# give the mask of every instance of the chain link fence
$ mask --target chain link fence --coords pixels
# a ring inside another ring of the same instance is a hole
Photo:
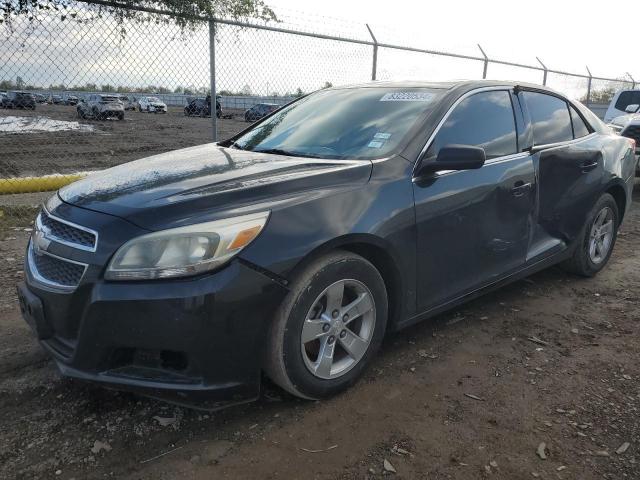
[[[182,27],[154,10],[144,22],[103,9],[109,2],[72,2],[64,12],[42,12],[35,18],[16,16],[0,26],[0,96],[0,194],[53,190],[90,172],[151,155],[227,137],[249,126],[259,116],[304,94],[324,87],[367,81],[401,79],[495,78],[544,83],[591,106],[597,113],[617,89],[635,87],[634,81],[600,78],[550,70],[543,65],[525,65],[488,58],[480,49],[478,55],[460,55],[386,43],[371,29],[334,20],[280,15],[277,22],[194,19],[194,27]]]

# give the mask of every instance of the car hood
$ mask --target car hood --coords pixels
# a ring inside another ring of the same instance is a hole
[[[58,195],[64,202],[84,208],[124,218],[141,227],[154,230],[192,223],[204,216],[203,221],[249,211],[284,202],[307,200],[311,192],[318,194],[330,194],[336,189],[354,188],[369,181],[372,167],[371,161],[315,159],[258,153],[222,147],[214,143],[168,152],[128,163],[93,174],[60,190]]]

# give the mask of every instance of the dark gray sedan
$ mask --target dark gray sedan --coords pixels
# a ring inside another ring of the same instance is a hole
[[[313,399],[331,396],[353,384],[372,360],[386,332],[411,325],[493,289],[558,263],[572,273],[592,277],[606,265],[614,248],[617,232],[631,201],[635,166],[634,141],[614,134],[584,106],[544,87],[504,82],[475,81],[455,83],[378,83],[322,90],[302,98],[266,116],[229,140],[161,154],[97,173],[65,188],[47,202],[38,218],[27,254],[24,283],[18,288],[23,314],[64,374],[183,403],[211,400],[214,407],[258,397],[262,371],[291,394]]]

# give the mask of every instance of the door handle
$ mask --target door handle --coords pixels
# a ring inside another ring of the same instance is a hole
[[[526,194],[531,187],[532,187],[532,183],[524,183],[524,182],[520,180],[515,183],[513,188],[511,190],[512,194],[516,197],[520,197]]]
[[[581,165],[582,172],[585,173],[586,173],[598,167],[598,163],[596,160],[595,162],[589,163],[586,162]]]

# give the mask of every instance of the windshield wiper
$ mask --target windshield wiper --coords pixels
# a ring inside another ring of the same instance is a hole
[[[245,149],[241,146],[241,145],[234,141],[229,146],[236,149],[243,150]]]
[[[280,155],[298,157],[306,156],[299,153],[297,153],[277,148],[269,148],[271,149],[252,150],[253,152]]]

